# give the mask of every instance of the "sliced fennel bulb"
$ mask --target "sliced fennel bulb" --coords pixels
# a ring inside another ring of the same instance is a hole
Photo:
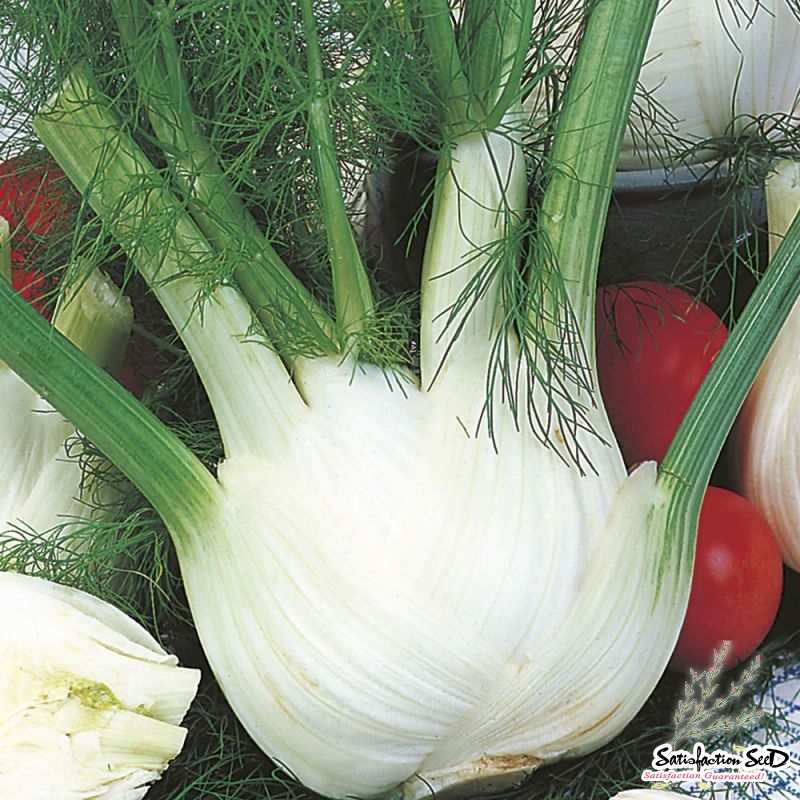
[[[186,731],[179,725],[196,692],[200,672],[182,667],[140,625],[114,607],[81,591],[33,577],[0,571],[0,601],[14,613],[5,613],[0,624],[4,655],[0,664],[0,796],[41,800],[70,797],[81,800],[139,800],[172,760],[181,751]]]
[[[669,659],[687,601],[698,506],[736,396],[756,366],[724,355],[714,366],[729,382],[705,399],[660,471],[648,463],[627,476],[596,392],[590,356],[572,369],[571,350],[591,347],[597,258],[618,150],[656,2],[641,0],[600,0],[593,7],[549,157],[553,165],[531,237],[521,90],[516,86],[528,54],[530,2],[470,3],[476,14],[465,19],[460,50],[449,5],[431,0],[420,17],[429,48],[438,54],[431,78],[442,95],[441,153],[423,274],[419,373],[364,363],[357,333],[370,322],[369,285],[343,217],[320,70],[310,68],[309,138],[330,214],[329,259],[334,287],[335,337],[323,355],[283,353],[253,320],[253,297],[238,274],[203,295],[197,274],[227,253],[208,231],[218,208],[204,205],[175,149],[186,137],[158,134],[173,175],[158,172],[124,125],[85,69],[78,66],[35,122],[37,133],[148,282],[186,344],[212,404],[226,453],[213,476],[169,431],[58,338],[48,339],[26,308],[4,291],[0,331],[14,331],[32,350],[49,355],[47,374],[23,361],[0,335],[0,350],[33,385],[47,388],[61,410],[125,471],[161,514],[174,540],[195,621],[211,666],[233,709],[263,750],[313,790],[330,796],[420,796],[508,785],[548,761],[593,749],[618,733],[644,703]],[[158,64],[135,77],[151,100]],[[303,28],[314,31],[311,0],[301,0]],[[753,312],[765,330],[775,309],[763,304]],[[153,114],[165,124],[157,85]],[[314,36],[308,35],[309,62],[314,66]]]
[[[735,429],[734,468],[738,485],[743,494],[764,514],[777,538],[786,564],[800,572],[800,433],[797,422],[800,405],[800,372],[797,367],[798,345],[800,341],[800,303],[791,313],[765,361],[743,407]],[[765,184],[770,238],[769,249],[773,255],[795,216],[800,212],[800,162],[785,160],[778,163],[768,176]]]
[[[758,116],[768,120],[767,130],[786,124],[796,127],[800,106],[800,63],[796,55],[800,46],[800,14],[793,0],[744,0],[713,2],[706,0],[661,0],[639,80],[649,99],[641,102],[642,111],[632,115],[632,123],[622,144],[620,169],[658,168],[678,152],[693,148],[694,163],[715,155],[715,140],[738,134]]]

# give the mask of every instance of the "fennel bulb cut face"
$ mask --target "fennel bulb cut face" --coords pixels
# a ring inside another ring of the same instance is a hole
[[[0,796],[40,800],[69,797],[78,800],[135,800],[142,797],[183,746],[186,731],[179,725],[197,690],[199,671],[181,667],[139,624],[114,607],[82,591],[29,576],[1,572],[0,577],[0,600],[10,612],[3,615],[0,625],[3,652],[0,669]]]
[[[486,432],[474,433],[484,400],[483,362],[447,371],[428,393],[413,385],[391,386],[379,370],[321,359],[297,365],[297,385],[307,403],[273,451],[255,455],[249,442],[229,441],[229,457],[218,467],[222,498],[204,530],[177,538],[182,571],[204,650],[233,709],[262,749],[310,788],[329,796],[375,797],[402,786],[407,797],[497,776],[516,781],[545,761],[593,749],[614,736],[640,708],[666,665],[682,618],[685,593],[673,590],[674,575],[667,570],[658,592],[655,574],[663,539],[648,520],[660,498],[652,462],[627,477],[618,449],[586,436],[597,473],[582,475],[507,414],[497,413],[494,447]],[[613,441],[601,409],[595,419],[608,441]]]
[[[664,139],[664,156],[680,140],[680,149],[717,137],[736,135],[756,116],[771,115],[790,121],[800,111],[800,17],[796,4],[787,0],[744,0],[716,2],[709,0],[661,0],[640,76],[640,83],[660,111],[645,112],[639,120],[635,114],[622,148],[620,169],[658,168],[660,143]],[[713,151],[700,149],[694,154],[696,163],[712,155]],[[653,116],[656,112],[662,119],[653,127]],[[643,139],[642,132],[647,129],[652,140]]]

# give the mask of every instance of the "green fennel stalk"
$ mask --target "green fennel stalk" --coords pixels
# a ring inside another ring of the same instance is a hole
[[[114,0],[113,9],[129,61],[136,73],[151,124],[179,185],[195,201],[196,221],[209,240],[233,255],[232,271],[266,329],[279,339],[287,326],[296,331],[298,321],[317,350],[324,352],[337,348],[332,320],[289,270],[241,200],[200,128],[192,107],[178,48],[172,33],[166,9],[161,11],[140,0]]]

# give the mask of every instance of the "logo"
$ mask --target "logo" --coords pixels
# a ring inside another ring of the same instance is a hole
[[[732,642],[726,640],[719,652],[714,651],[714,664],[702,674],[690,669],[690,679],[685,685],[684,697],[679,703],[674,715],[675,733],[671,741],[654,748],[651,768],[643,771],[641,780],[655,784],[654,788],[665,788],[672,782],[698,781],[707,786],[720,782],[754,783],[766,780],[768,772],[779,770],[790,764],[791,754],[781,747],[754,745],[746,747],[734,745],[731,752],[723,749],[708,751],[701,740],[682,747],[676,747],[682,741],[743,728],[765,713],[762,708],[747,705],[734,712],[730,710],[741,697],[743,687],[754,679],[760,663],[760,656],[756,657],[742,674],[738,683],[732,682],[727,694],[719,695],[717,680],[722,671],[722,665]]]
[[[682,749],[674,751],[669,743],[660,746],[655,749],[651,768],[642,772],[642,780],[650,782],[658,781],[667,783],[687,781],[724,782],[760,782],[766,779],[767,771],[780,769],[790,763],[790,754],[782,748],[770,746],[734,747],[734,754],[721,749],[708,753],[702,742],[697,742],[691,752]]]

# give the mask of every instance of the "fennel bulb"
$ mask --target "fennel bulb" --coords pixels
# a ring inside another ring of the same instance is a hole
[[[798,367],[798,346],[800,342],[800,303],[794,308],[770,351],[746,400],[735,427],[733,467],[739,489],[761,512],[770,524],[780,546],[785,563],[796,571],[800,571],[800,429],[798,415],[800,408],[800,371]],[[800,162],[783,159],[767,177],[765,185],[771,258],[800,208]]]
[[[40,800],[69,797],[75,800],[136,800],[142,797],[181,749],[187,732],[179,725],[196,692],[200,674],[197,670],[181,667],[138,623],[114,607],[80,590],[29,576],[0,571],[0,599],[7,610],[0,623],[3,652],[0,669],[0,796]]]
[[[498,452],[486,436],[469,433],[482,410],[484,365],[453,360],[446,380],[424,393],[414,386],[391,390],[380,371],[320,360],[301,366],[299,384],[307,405],[295,404],[290,437],[266,451],[254,452],[251,443],[231,438],[218,472],[220,491],[204,531],[178,545],[182,569],[203,646],[235,712],[261,747],[307,786],[331,796],[374,796],[406,781],[409,796],[489,777],[517,780],[545,761],[590,750],[612,737],[637,710],[661,674],[684,600],[665,591],[656,602],[652,576],[661,537],[654,536],[647,519],[660,495],[652,462],[627,477],[617,448],[590,444],[599,474],[582,475],[528,434],[520,435],[512,414],[498,414],[495,429]],[[652,599],[638,607],[630,602],[630,593]],[[593,653],[589,665],[573,658],[580,651]],[[648,643],[634,658],[634,642]],[[629,579],[618,579],[622,562]]]
[[[694,164],[717,154],[715,142],[741,133],[757,118],[764,119],[766,136],[777,136],[784,127],[796,128],[800,105],[800,13],[793,0],[743,0],[716,2],[709,0],[661,0],[639,79],[644,95],[635,106],[621,151],[620,170],[655,168],[679,153]]]
[[[5,364],[0,361],[0,402],[3,407],[3,425],[0,431],[0,452],[4,473],[0,495],[0,528],[5,534],[6,548],[14,539],[41,536],[66,541],[70,531],[77,529],[112,499],[110,489],[91,477],[91,466],[78,457],[80,438],[74,426]],[[61,299],[53,317],[53,326],[105,369],[115,373],[121,364],[132,322],[131,304],[107,277],[96,270],[75,289]],[[0,280],[10,279],[10,262],[0,269]],[[6,223],[4,240],[8,248],[8,227]]]
[[[53,105],[36,122],[37,131],[82,190],[87,157],[61,150],[53,131],[91,131],[104,139],[91,152],[113,154],[96,175],[88,198],[101,216],[122,200],[128,204],[112,224],[121,241],[129,241],[131,222],[143,219],[150,232],[160,217],[171,225],[158,256],[130,250],[184,338],[214,407],[226,453],[215,479],[193,466],[189,484],[160,508],[174,539],[189,600],[204,649],[231,707],[263,750],[305,785],[325,795],[371,797],[399,790],[411,798],[442,789],[511,785],[547,761],[592,750],[615,735],[639,709],[667,664],[688,596],[689,565],[666,563],[663,548],[680,547],[659,527],[669,496],[650,462],[628,477],[603,409],[577,386],[572,399],[585,417],[561,417],[548,446],[509,400],[487,412],[487,373],[498,338],[505,343],[507,362],[488,393],[503,396],[505,375],[517,375],[519,396],[547,409],[546,391],[526,374],[525,358],[544,359],[546,355],[497,330],[498,286],[490,280],[476,303],[461,309],[459,300],[524,214],[526,164],[513,109],[493,133],[460,135],[441,167],[424,277],[419,376],[407,371],[387,376],[385,369],[336,355],[294,359],[290,372],[275,351],[249,336],[253,312],[234,286],[222,286],[205,299],[201,314],[194,313],[197,282],[181,268],[188,256],[202,258],[204,239],[188,218],[175,225],[174,202],[163,190],[140,196],[131,187],[156,180],[148,164],[75,73]],[[631,593],[647,600],[632,605]]]
[[[652,593],[649,566],[657,559],[658,539],[642,536],[654,503],[663,498],[650,463],[628,478],[618,451],[590,432],[581,443],[597,471],[582,476],[567,456],[543,445],[506,407],[495,413],[492,440],[484,429],[487,339],[482,310],[475,310],[431,386],[424,387],[441,332],[432,313],[423,324],[421,376],[392,386],[381,369],[330,358],[298,361],[267,403],[255,398],[262,386],[275,385],[276,358],[257,343],[244,355],[248,365],[235,378],[251,416],[239,425],[234,415],[219,415],[226,452],[205,531],[177,538],[182,569],[203,645],[230,703],[255,740],[304,784],[327,795],[370,797],[404,784],[406,797],[493,780],[498,787],[519,780],[542,762],[595,748],[637,710],[662,670],[664,641],[670,641],[682,598],[632,609],[627,592]],[[497,233],[468,199],[479,185],[485,201],[498,174],[516,181],[522,158],[505,137],[474,138],[457,144],[440,203],[452,202],[492,242]],[[451,230],[432,244],[471,253],[477,242],[454,239]],[[441,273],[429,275],[432,303],[439,292],[459,292]],[[600,408],[591,419],[607,442],[613,438]],[[591,646],[592,665],[575,663],[570,654]],[[636,639],[650,641],[646,657],[629,658]],[[615,570],[625,559],[631,582],[619,582]],[[590,613],[602,595],[602,613]],[[226,296],[226,311],[240,305]]]
[[[359,32],[358,43],[388,27],[397,50],[374,49],[384,77],[421,62],[437,100],[425,129],[440,149],[422,278],[418,365],[380,362],[372,335],[380,311],[345,212],[334,128],[346,123],[331,97],[359,82],[361,70],[324,72],[319,32],[330,9],[302,0],[279,8],[292,16],[283,31],[303,31],[302,49],[276,35],[264,52],[283,68],[298,56],[309,63],[291,74],[301,97],[311,179],[291,190],[311,189],[311,205],[323,210],[327,249],[321,258],[330,274],[332,312],[275,261],[269,236],[254,239],[252,223],[232,197],[235,175],[221,167],[187,96],[168,70],[178,50],[165,7],[155,20],[148,2],[114,0],[122,46],[108,55],[136,86],[166,169],[158,169],[133,136],[142,114],[121,120],[85,64],[77,64],[37,117],[34,129],[150,286],[183,339],[209,397],[225,453],[212,475],[186,445],[62,341],[50,341],[19,300],[4,291],[0,329],[50,357],[48,374],[21,358],[0,334],[0,351],[127,474],[159,512],[173,537],[193,615],[210,665],[234,711],[263,751],[311,789],[334,797],[414,796],[508,786],[548,761],[586,752],[613,738],[644,703],[669,660],[688,598],[697,511],[738,392],[730,382],[709,390],[659,471],[649,462],[628,476],[596,392],[593,345],[596,266],[618,151],[656,3],[652,0],[602,0],[594,4],[558,118],[541,204],[530,208],[528,137],[542,132],[521,110],[533,10],[527,0],[470,2],[458,17],[444,1],[423,0],[411,36],[396,4],[368,3],[381,24]],[[746,381],[757,367],[722,354],[713,373]],[[281,325],[289,308],[310,321],[287,346]],[[776,316],[763,304],[752,312],[763,328]],[[213,47],[228,43],[213,30]]]

